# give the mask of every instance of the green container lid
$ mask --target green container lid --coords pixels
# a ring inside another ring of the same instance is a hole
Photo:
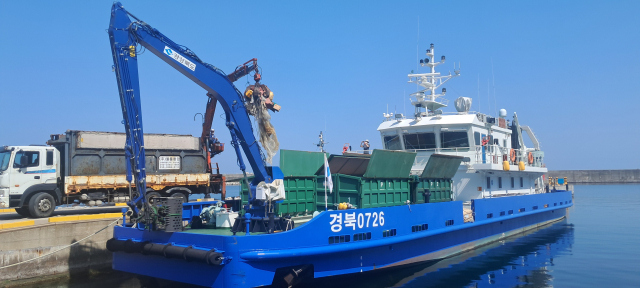
[[[381,150],[375,149],[373,152],[363,177],[366,178],[409,178],[411,169],[414,163],[417,153],[411,152],[388,150]]]
[[[324,163],[324,153],[320,152],[314,152],[290,150],[280,149],[280,167],[285,177],[310,177],[314,176]]]
[[[459,168],[460,164],[464,157],[460,156],[449,155],[439,154],[434,154],[430,156],[430,157],[420,177],[424,179],[449,179],[453,178]]]

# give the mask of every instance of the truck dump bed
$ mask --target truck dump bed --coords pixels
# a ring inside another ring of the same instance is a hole
[[[47,144],[54,146],[60,152],[61,164],[60,162],[61,177],[64,181],[65,194],[73,194],[85,189],[112,189],[129,187],[126,178],[126,159],[124,149],[126,138],[125,133],[68,130],[65,134],[53,134]],[[145,134],[146,168],[148,186],[154,190],[161,190],[168,186],[191,185],[209,185],[209,176],[207,170],[206,151],[201,148],[198,137],[187,135],[157,134]]]

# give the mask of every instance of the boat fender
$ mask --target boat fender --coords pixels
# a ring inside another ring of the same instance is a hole
[[[210,265],[222,265],[223,263],[224,258],[221,253],[215,252],[215,249],[211,249],[213,250],[208,251],[206,257],[206,263]]]
[[[525,169],[525,163],[522,161],[521,160],[518,164],[519,169],[520,171],[524,171]]]
[[[167,258],[179,259],[183,259],[183,253],[186,248],[184,247],[174,246],[170,243],[166,245],[165,246],[163,250],[163,255]]]
[[[503,170],[506,171],[510,171],[510,166],[508,161],[503,161]]]
[[[144,244],[142,254],[145,255],[151,255],[164,256],[163,252],[164,248],[164,245],[151,243],[149,243],[145,245]]]
[[[137,253],[141,253],[144,245],[147,242],[135,242],[130,239],[126,240],[120,240],[114,238],[107,240],[107,250],[111,252],[116,252]]]

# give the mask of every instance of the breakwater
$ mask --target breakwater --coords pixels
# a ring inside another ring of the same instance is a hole
[[[627,169],[623,170],[561,170],[549,171],[547,174],[548,177],[568,177],[568,183],[575,184],[615,184],[636,183],[640,183],[640,169]]]

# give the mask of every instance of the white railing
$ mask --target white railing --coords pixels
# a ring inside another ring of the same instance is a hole
[[[500,145],[485,145],[487,146],[465,147],[439,148],[423,149],[406,149],[403,151],[412,152],[424,152],[432,154],[439,153],[445,153],[449,155],[464,156],[470,156],[469,152],[475,155],[474,159],[476,164],[501,164],[505,161],[509,161],[510,165],[516,165],[521,161],[525,163],[525,166],[534,167],[544,167],[543,161],[542,157],[534,157],[533,163],[529,163],[528,156],[529,152],[535,152],[533,151],[528,151],[514,150],[516,161],[511,161],[511,148],[499,146]],[[414,162],[414,167],[424,167],[430,156],[431,155],[418,155]],[[369,150],[357,150],[347,151],[347,153],[370,154],[373,152],[373,148]],[[484,162],[482,148],[485,147],[484,158]]]
[[[456,156],[460,156],[459,153],[468,152],[471,150],[471,147],[453,147],[451,148],[442,148],[422,149],[405,149],[405,151],[412,152],[419,152],[438,153],[455,153]]]
[[[521,161],[525,163],[525,166],[536,167],[544,167],[543,161],[542,157],[533,157],[533,163],[529,163],[529,153],[534,151],[513,150],[515,153],[515,161],[512,161],[511,156],[511,149],[507,147],[502,147],[498,145],[488,145],[484,146],[477,146],[475,149],[476,150],[475,157],[476,163],[500,164],[504,161],[508,161],[510,164],[515,165]],[[482,148],[485,147],[484,156],[484,161],[483,156]]]

